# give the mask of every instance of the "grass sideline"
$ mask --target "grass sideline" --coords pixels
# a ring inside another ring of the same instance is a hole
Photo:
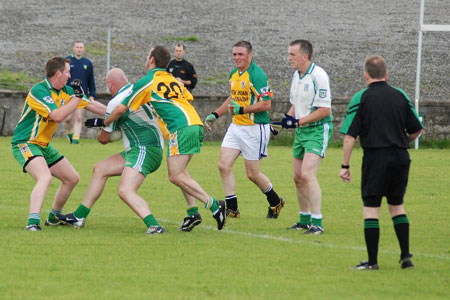
[[[168,182],[165,161],[158,171],[148,177],[139,191],[148,201],[151,209],[169,232],[163,236],[146,236],[144,223],[116,196],[118,178],[109,179],[104,193],[89,215],[85,228],[78,230],[68,227],[46,228],[36,233],[24,232],[33,180],[21,171],[10,151],[10,137],[0,137],[1,170],[0,233],[2,241],[0,248],[0,299],[51,298],[56,294],[72,299],[220,299],[297,299],[301,298],[336,299],[447,299],[450,273],[449,206],[450,180],[448,174],[450,167],[450,150],[432,149],[410,150],[412,162],[409,186],[406,198],[406,208],[411,224],[411,248],[416,266],[413,270],[401,270],[398,263],[399,249],[393,228],[384,203],[380,221],[381,232],[379,261],[380,270],[376,272],[357,272],[350,267],[366,257],[363,235],[359,183],[362,149],[355,149],[351,162],[353,181],[349,184],[342,183],[338,177],[342,149],[330,148],[318,173],[322,187],[325,234],[321,236],[307,236],[284,229],[298,220],[298,209],[292,177],[291,147],[269,146],[269,158],[262,162],[262,169],[271,179],[277,192],[288,201],[278,220],[266,220],[267,202],[259,190],[246,179],[242,159],[238,160],[234,167],[242,219],[229,219],[222,233],[216,230],[214,221],[208,212],[200,208],[204,222],[191,233],[177,232],[178,227],[185,214],[185,203],[179,190]],[[71,162],[81,176],[81,180],[68,201],[65,212],[73,210],[83,197],[94,163],[122,150],[121,141],[103,146],[92,140],[82,140],[80,145],[69,145],[65,139],[56,139],[54,144]],[[207,143],[192,161],[188,170],[207,191],[219,198],[224,197],[217,167],[220,146],[216,143]],[[54,179],[43,208],[42,219],[47,215],[58,183]]]

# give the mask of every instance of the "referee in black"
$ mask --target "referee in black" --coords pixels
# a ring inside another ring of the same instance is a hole
[[[197,75],[194,67],[191,63],[184,59],[185,53],[186,55],[185,45],[181,44],[177,44],[174,49],[175,59],[171,60],[166,70],[170,73],[179,81],[184,84],[187,89],[191,92],[195,87],[197,83]]]
[[[410,165],[410,159],[408,151],[409,144],[419,136],[423,127],[409,98],[403,90],[392,87],[386,82],[388,78],[385,60],[379,56],[368,56],[364,65],[364,77],[368,87],[354,95],[350,102],[341,130],[345,135],[343,147],[343,158],[340,175],[344,182],[349,182],[351,178],[349,161],[357,137],[359,134],[361,147],[364,151],[362,166],[361,191],[364,205],[364,233],[368,256],[368,260],[354,267],[359,270],[378,270],[377,257],[380,231],[379,226],[379,215],[382,197],[386,197],[393,224],[401,250],[400,260],[401,268],[405,269],[414,267],[409,250],[409,222],[404,209],[403,200],[407,185]]]

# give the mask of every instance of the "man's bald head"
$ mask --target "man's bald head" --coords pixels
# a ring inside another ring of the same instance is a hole
[[[118,68],[112,68],[107,74],[106,79],[108,88],[112,95],[115,96],[120,89],[126,84],[128,83],[128,80],[125,74],[122,69]]]

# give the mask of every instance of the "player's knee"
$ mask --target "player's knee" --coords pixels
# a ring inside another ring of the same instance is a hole
[[[259,176],[260,172],[256,172],[251,170],[246,170],[246,172],[247,178],[253,182],[256,182]]]
[[[220,172],[220,173],[224,174],[222,173],[228,173],[230,172],[232,168],[231,167],[227,165],[222,162],[219,161],[218,165],[217,165]]]
[[[50,172],[44,174],[42,174],[38,177],[36,181],[37,183],[49,186],[50,185],[52,180],[52,176]]]
[[[67,184],[73,187],[77,185],[79,183],[80,179],[80,177],[78,173],[76,173],[72,175],[66,179],[66,184]]]
[[[130,191],[126,186],[119,186],[118,191],[118,195],[123,201],[127,202],[128,195]]]
[[[168,176],[169,181],[172,183],[177,185],[180,181],[181,180],[180,178],[180,174],[174,173],[169,173]]]

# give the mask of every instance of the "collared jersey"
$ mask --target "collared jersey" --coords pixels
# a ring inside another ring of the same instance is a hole
[[[229,81],[231,92],[231,96],[233,100],[243,107],[251,105],[259,100],[266,101],[271,100],[273,94],[268,85],[267,77],[263,70],[252,61],[248,69],[241,73],[238,68],[233,69],[229,77]],[[233,123],[240,125],[269,124],[270,120],[268,111],[238,115],[233,115]]]
[[[320,107],[331,108],[331,101],[330,82],[327,73],[313,62],[312,62],[305,74],[301,76],[299,70],[295,71],[291,82],[290,97],[290,103],[295,106],[295,118],[299,119],[308,115]],[[330,115],[321,120],[305,125],[305,127],[320,125],[321,124],[331,122],[332,118],[331,113]]]
[[[16,127],[13,135],[12,144],[25,143],[25,142],[35,144],[46,147],[51,140],[58,124],[48,116],[51,112],[70,102],[74,93],[72,88],[66,85],[60,90],[56,90],[51,84],[48,78],[46,79],[32,87],[27,96],[23,107],[21,117]],[[89,103],[89,99],[84,99],[78,104],[77,108],[85,108]]]
[[[172,133],[182,128],[193,125],[199,125],[203,126],[201,119],[193,106],[188,102],[193,100],[192,94],[180,83],[176,80],[174,76],[161,67],[152,69],[134,85],[131,95],[125,98],[122,104],[129,107],[132,110],[137,110],[142,104],[150,103],[157,115],[167,127],[168,131]]]
[[[360,136],[360,143],[363,149],[391,148],[393,147],[405,149],[409,147],[409,141],[406,133],[410,134],[420,131],[423,127],[417,115],[415,108],[407,94],[401,89],[389,86],[386,81],[372,82],[369,87],[355,94],[349,104],[347,112],[341,128],[341,133],[355,137]]]
[[[125,150],[129,150],[132,146],[147,146],[164,148],[164,140],[161,133],[156,115],[153,112],[149,103],[140,106],[136,111],[129,110],[116,121],[103,128],[104,131],[111,132],[117,130],[122,130],[122,137]],[[120,89],[115,97],[108,102],[105,118],[107,118],[117,105],[121,104],[125,98],[131,94],[133,90],[133,85],[130,82]]]
[[[195,87],[197,83],[197,75],[193,65],[183,58],[181,61],[174,59],[170,62],[167,68],[167,71],[173,75],[174,77],[178,77],[182,79],[183,80],[187,80],[191,81],[191,84],[185,87],[190,91],[192,91]]]

